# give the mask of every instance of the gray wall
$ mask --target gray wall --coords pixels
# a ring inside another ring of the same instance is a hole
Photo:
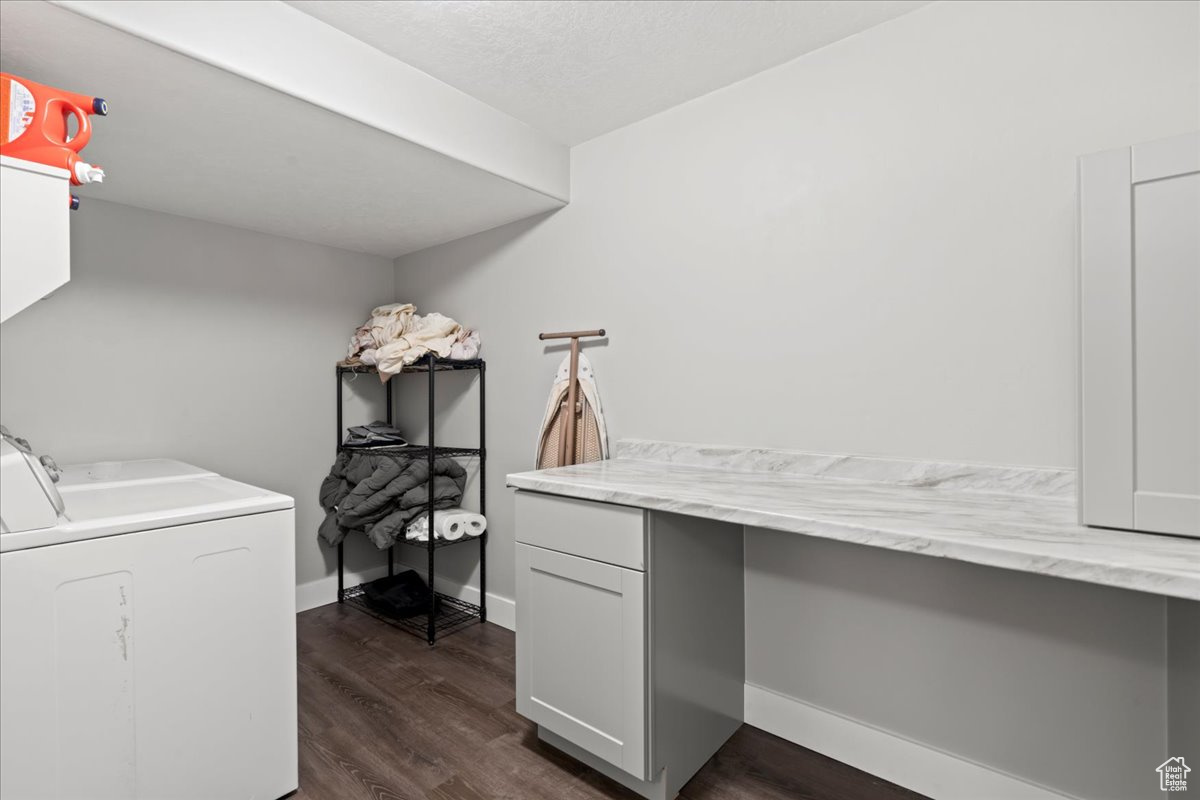
[[[1196,625],[1198,604],[1171,600],[1175,623],[1168,647],[1167,599],[1153,595],[763,530],[751,530],[747,540],[747,681],[1025,779],[1085,798],[1128,800],[1158,796],[1155,768],[1169,755],[1200,758],[1185,737],[1200,682],[1200,666],[1192,662],[1200,630]],[[1172,672],[1168,672],[1168,650],[1179,650]],[[1178,728],[1168,745],[1168,720]]]
[[[0,401],[4,424],[62,463],[155,457],[176,458],[295,497],[297,510],[297,579],[301,583],[328,575],[336,562],[316,544],[317,488],[333,457],[334,402],[332,369],[352,331],[376,304],[391,300],[394,273],[389,260],[89,199],[72,217],[72,280],[50,297],[5,322],[0,333]],[[348,407],[353,411],[360,405],[352,394]]]
[[[1200,5],[1194,2],[940,3],[573,149],[572,203],[558,212],[401,258],[396,265],[397,295],[481,328],[489,367],[490,581],[493,592],[513,596],[512,500],[500,488],[507,472],[528,469],[548,386],[563,351],[537,342],[538,331],[605,326],[610,340],[590,347],[612,435],[1011,464],[1073,466],[1075,458],[1075,159],[1078,155],[1200,128]],[[755,607],[797,611],[792,626],[749,625],[748,664],[754,682],[916,739],[1088,797],[1138,796],[1166,744],[1163,601],[1134,593],[749,531],[748,595]],[[837,675],[841,658],[899,659],[905,694],[896,696],[877,662]],[[442,437],[471,440],[473,405],[449,406]],[[846,650],[843,613],[881,646]],[[826,554],[837,578],[806,570],[806,558]],[[1046,755],[1060,751],[1084,772],[1056,772]],[[830,650],[810,653],[796,641],[819,634]],[[460,581],[472,577],[471,558],[446,568]]]
[[[489,369],[492,588],[512,597],[512,503],[499,489],[507,472],[529,468],[538,423],[561,350],[548,351],[535,337],[539,331],[605,326],[610,341],[590,348],[612,435],[1032,465],[1073,466],[1075,433],[1074,203],[1076,155],[1200,128],[1200,7],[1196,2],[938,3],[774,69],[572,149],[572,204],[558,212],[398,259],[396,295],[481,328]],[[471,437],[474,421],[446,419],[446,435]]]

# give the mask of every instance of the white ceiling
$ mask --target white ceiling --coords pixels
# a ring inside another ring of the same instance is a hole
[[[524,0],[421,0],[417,2],[379,2],[371,0],[288,0],[293,6],[545,132],[565,144],[577,144],[689,100],[862,31],[927,4],[928,0],[806,0],[799,2],[764,0]]]

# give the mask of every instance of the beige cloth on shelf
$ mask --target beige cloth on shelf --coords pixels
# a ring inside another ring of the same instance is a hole
[[[436,312],[423,316],[414,316],[406,330],[399,336],[376,350],[376,366],[381,376],[396,374],[431,351],[440,357],[449,357],[462,329],[461,324]]]
[[[471,359],[479,356],[480,340],[477,332],[464,328],[456,321],[441,314],[431,313],[423,316],[417,315],[415,305],[396,303],[373,308],[370,319],[356,330],[350,340],[347,357],[342,363],[348,365],[369,365],[377,367],[382,383],[431,351],[442,358]]]
[[[480,352],[481,346],[479,331],[464,329],[460,333],[458,339],[453,346],[449,358],[459,360],[469,360],[477,358]]]

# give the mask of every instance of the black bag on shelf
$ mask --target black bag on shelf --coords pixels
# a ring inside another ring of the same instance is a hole
[[[362,588],[364,601],[371,609],[385,616],[402,619],[425,614],[429,612],[430,589],[414,570],[406,570],[395,575],[382,578],[363,584]]]

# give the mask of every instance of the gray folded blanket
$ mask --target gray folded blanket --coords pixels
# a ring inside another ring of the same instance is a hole
[[[318,530],[319,538],[331,546],[338,545],[350,531],[363,531],[379,549],[386,549],[398,540],[403,540],[407,524],[428,509],[429,465],[426,457],[373,453],[369,450],[341,451],[320,489],[319,500],[327,515]],[[435,510],[460,506],[466,481],[466,470],[453,458],[439,457],[433,463],[433,503]]]
[[[347,448],[362,448],[384,446],[407,446],[408,442],[403,437],[399,430],[383,421],[376,421],[366,425],[352,427],[348,429],[343,445]]]

